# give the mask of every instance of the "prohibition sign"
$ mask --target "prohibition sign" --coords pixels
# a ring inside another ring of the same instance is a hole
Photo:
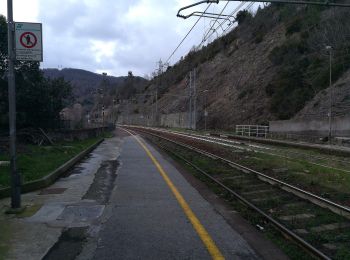
[[[24,32],[20,37],[20,42],[23,47],[28,48],[32,48],[36,46],[37,42],[37,38],[35,34],[31,32]]]

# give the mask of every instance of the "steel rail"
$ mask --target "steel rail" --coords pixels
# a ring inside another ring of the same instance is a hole
[[[254,143],[258,144],[254,146],[257,148],[262,149],[273,150],[282,152],[285,150],[273,147],[269,147],[269,145],[272,146],[275,144],[262,144],[254,140],[247,140],[246,142],[234,137],[235,136],[228,136],[220,135],[218,138],[215,134],[215,137],[211,136],[205,136],[208,137],[213,138],[217,138],[217,139],[229,142],[233,142],[239,144],[239,143],[249,145],[247,146],[251,146],[255,147],[250,143]],[[331,159],[331,161],[336,162],[344,163],[346,164],[350,164],[350,161],[343,160],[339,159]],[[309,156],[311,157],[320,160],[328,159],[327,157],[312,155]],[[293,154],[299,155],[303,155],[305,154],[293,151],[288,151],[288,153]],[[209,135],[212,135],[214,133],[209,133]],[[195,135],[194,133],[194,136],[202,136],[200,135]],[[235,140],[241,140],[239,141],[233,141]]]
[[[229,164],[235,165],[237,167],[244,170],[255,174],[279,185],[282,186],[286,187],[293,191],[297,192],[304,195],[308,197],[324,203],[325,204],[330,206],[347,213],[348,214],[350,214],[350,208],[344,206],[319,196],[287,183],[272,177],[265,174],[249,168],[245,166],[239,164],[217,155],[202,150],[188,145],[188,148],[192,149],[196,149],[198,151],[202,151],[206,154],[216,158]],[[164,137],[159,136],[159,137],[164,138]],[[147,134],[147,131],[143,131],[146,132]]]
[[[269,152],[263,151],[262,150],[271,150],[277,152],[284,152],[284,150],[273,148],[268,147],[260,145],[256,145],[248,144],[244,142],[238,142],[231,139],[226,139],[222,137],[205,136],[191,133],[185,134],[181,132],[175,131],[168,131],[168,133],[174,133],[180,135],[187,136],[191,136],[200,140],[208,140],[208,142],[212,142],[215,143],[214,140],[218,142],[216,143],[222,145],[228,145],[225,143],[230,143],[233,148],[235,148],[247,151],[252,151],[254,152],[266,154],[290,160],[296,160],[302,162],[307,162],[314,165],[319,166],[333,170],[341,171],[343,172],[350,173],[350,170],[347,170],[318,163],[297,158],[290,157],[286,155],[282,155]],[[244,148],[237,146],[232,145],[232,143],[239,145],[243,144],[252,147],[251,149]],[[333,160],[331,161],[349,164],[350,164],[350,162],[339,160]],[[320,157],[311,155],[310,157],[316,159],[320,160],[321,159],[325,159],[324,157]],[[288,152],[288,153],[296,155],[304,155],[304,154],[296,152]]]
[[[257,212],[265,218],[277,228],[281,232],[289,237],[298,244],[313,255],[322,259],[330,260],[330,258],[322,252],[310,244],[292,231],[276,220],[267,214],[262,210],[231,189],[221,182],[216,179],[194,164],[183,157],[177,154],[171,150],[164,147],[158,144],[163,149],[171,153],[175,156],[182,160],[202,174],[217,184],[246,205]],[[168,138],[145,131],[144,131],[138,129],[137,131],[152,135],[170,142],[182,147],[195,151],[207,156],[209,155],[221,159],[220,157],[204,151],[200,149],[187,145],[177,142]]]
[[[204,141],[211,143],[238,149],[243,151],[254,152],[275,156],[286,159],[291,160],[296,160],[302,162],[307,162],[314,165],[319,166],[333,170],[341,171],[346,173],[350,173],[350,171],[343,169],[325,165],[314,162],[291,157],[284,155],[276,154],[271,152],[261,151],[263,150],[267,150],[284,151],[278,149],[261,146],[255,145],[247,144],[243,142],[238,142],[231,139],[225,139],[221,137],[206,136],[190,133],[185,133],[177,131],[167,131],[163,129],[155,128],[157,131],[174,134],[199,140]],[[241,145],[244,144],[253,148],[244,148],[236,145]],[[304,155],[300,153],[294,152],[290,152],[291,154]],[[341,162],[348,163],[348,162],[337,160],[332,161]],[[311,156],[312,157],[318,159],[323,157]]]

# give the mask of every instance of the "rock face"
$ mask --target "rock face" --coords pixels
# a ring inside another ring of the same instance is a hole
[[[268,56],[272,49],[279,45],[281,41],[284,37],[285,31],[282,26],[277,26],[264,36],[264,41],[258,44],[237,39],[226,51],[218,53],[213,59],[198,66],[196,70],[197,81],[196,83],[198,96],[197,103],[199,124],[204,125],[204,106],[207,106],[208,116],[208,125],[214,128],[231,128],[236,124],[266,124],[270,120],[276,119],[275,117],[268,109],[269,98],[265,90],[266,85],[271,81],[276,69],[268,58]],[[167,93],[160,98],[159,103],[159,107],[161,112],[166,114],[178,111],[187,111],[189,106],[188,102],[188,98],[174,98],[175,95],[188,95],[188,88],[185,83],[186,79],[169,87]]]
[[[321,119],[328,118],[328,114],[330,110],[330,106],[332,105],[332,113],[334,117],[344,116],[350,114],[350,71],[348,71],[337,81],[333,84],[332,88],[328,88],[324,90],[319,92],[307,105],[295,116],[295,119]]]
[[[146,115],[154,111],[155,102],[154,93],[158,92],[158,99],[157,106],[160,114],[184,113],[189,111],[189,98],[188,75],[191,70],[196,69],[197,109],[198,128],[204,128],[204,109],[208,111],[207,126],[211,128],[232,129],[238,124],[267,124],[272,120],[282,120],[327,114],[329,95],[328,85],[329,65],[328,55],[324,45],[330,45],[334,46],[333,56],[334,60],[334,81],[338,81],[334,88],[334,107],[335,113],[341,115],[349,112],[350,100],[349,94],[350,64],[350,20],[348,14],[342,9],[334,9],[333,13],[327,9],[299,6],[270,5],[253,16],[239,24],[234,30],[208,45],[196,50],[189,52],[187,56],[153,79],[146,87],[143,92],[148,98],[138,98],[139,111]]]

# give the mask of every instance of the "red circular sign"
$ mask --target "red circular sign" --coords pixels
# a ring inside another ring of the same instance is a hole
[[[37,43],[37,39],[36,35],[31,32],[24,32],[20,37],[20,42],[23,47],[27,48],[31,48],[35,47]]]

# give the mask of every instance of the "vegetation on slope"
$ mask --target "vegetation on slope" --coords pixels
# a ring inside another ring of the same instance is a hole
[[[350,19],[346,8],[331,8],[315,6],[271,4],[263,9],[258,9],[255,16],[246,11],[241,11],[237,16],[238,26],[226,35],[199,49],[193,48],[186,56],[160,76],[155,78],[149,85],[156,85],[160,77],[162,82],[160,93],[168,92],[169,87],[180,84],[184,80],[191,69],[212,62],[220,55],[226,58],[223,62],[227,62],[242,45],[250,45],[252,49],[262,44],[266,45],[271,44],[264,38],[276,28],[282,28],[284,32],[283,37],[276,37],[273,44],[274,48],[269,52],[267,58],[272,65],[265,70],[268,83],[253,82],[257,78],[252,78],[249,88],[243,88],[239,94],[230,102],[234,104],[243,100],[248,95],[262,95],[257,89],[261,87],[268,99],[265,105],[272,117],[279,119],[288,119],[292,117],[299,111],[319,92],[329,86],[329,51],[325,46],[332,46],[332,81],[334,82],[342,76],[350,67]],[[226,64],[227,71],[242,69]],[[246,75],[250,73],[245,66],[241,73]],[[210,75],[220,81],[223,75]],[[257,59],[264,57],[265,53],[261,53]],[[240,80],[232,77],[232,82]],[[211,88],[210,83],[206,87]],[[239,54],[244,59],[245,57]]]

